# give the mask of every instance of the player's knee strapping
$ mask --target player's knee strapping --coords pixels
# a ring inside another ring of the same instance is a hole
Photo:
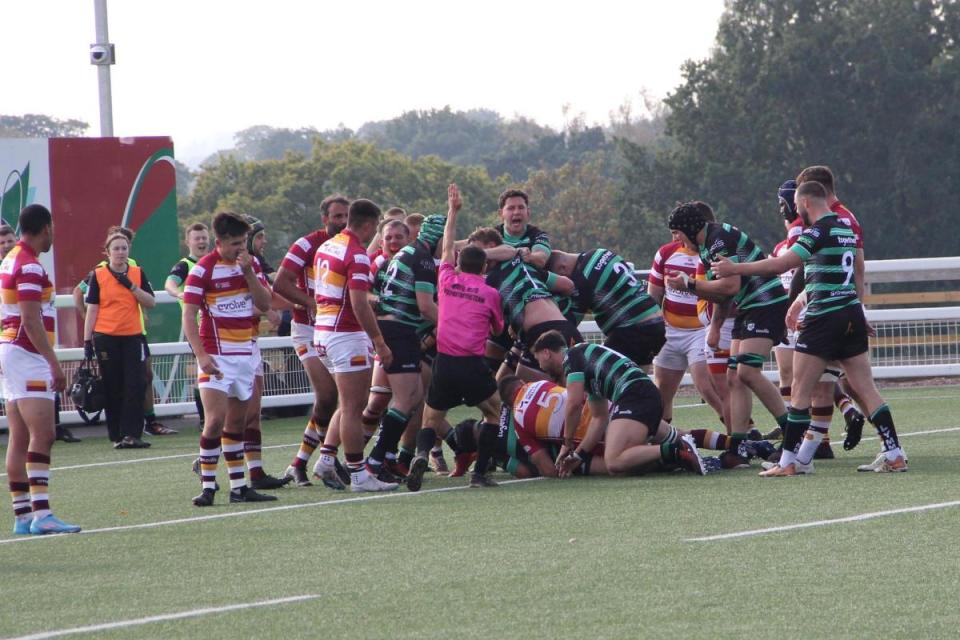
[[[819,382],[838,383],[840,375],[840,370],[828,367],[822,372]]]
[[[737,359],[738,363],[757,369],[762,368],[765,361],[764,356],[754,353],[745,353],[737,355]]]
[[[727,368],[730,370],[736,371],[738,366],[738,358],[734,356],[727,357]]]

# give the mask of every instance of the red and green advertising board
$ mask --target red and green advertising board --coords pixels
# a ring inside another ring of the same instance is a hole
[[[19,210],[28,204],[39,203],[51,209],[54,223],[54,244],[51,252],[41,258],[53,280],[58,294],[70,294],[74,288],[104,256],[103,248],[107,227],[117,224],[129,227],[136,233],[131,254],[146,272],[155,290],[162,290],[166,274],[179,257],[179,236],[177,224],[176,183],[172,140],[167,137],[140,137],[136,138],[86,138],[0,139],[0,176],[3,180],[0,205],[3,221],[16,229]],[[179,305],[162,304],[150,311],[147,320],[148,337],[151,342],[176,341],[180,333]],[[76,311],[63,308],[58,315],[58,345],[80,346],[81,329]]]

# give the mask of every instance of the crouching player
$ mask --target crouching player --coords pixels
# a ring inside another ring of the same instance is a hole
[[[692,438],[688,435],[662,444],[652,444],[661,426],[662,404],[659,392],[643,371],[626,356],[600,345],[581,343],[569,348],[563,335],[554,330],[541,335],[531,349],[542,369],[566,387],[567,395],[563,445],[557,461],[559,475],[564,476],[583,463],[603,435],[605,443],[603,457],[607,472],[613,475],[637,473],[650,468],[657,463],[676,464],[704,476],[707,469]],[[592,418],[581,443],[577,446],[575,438],[584,404],[589,400]]]

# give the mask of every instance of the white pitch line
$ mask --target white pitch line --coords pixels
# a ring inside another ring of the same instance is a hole
[[[50,472],[57,472],[65,470],[71,470],[120,465],[184,458],[196,458],[199,454],[195,451],[194,453],[180,454],[122,460],[118,460],[65,466],[52,468]],[[267,449],[286,448],[295,446],[299,446],[300,443],[264,446],[261,449]],[[0,473],[0,477],[6,477],[7,473]]]
[[[960,500],[947,502],[867,513],[840,518],[816,521],[722,534],[684,539],[683,542],[706,542],[756,536],[772,533],[777,533],[794,530],[863,521],[894,515],[949,508],[960,506]]]
[[[43,632],[10,638],[7,640],[39,640],[77,634],[104,631],[159,622],[218,614],[232,611],[292,603],[320,598],[319,594],[311,594],[281,598],[263,601],[197,609],[179,612],[93,625]]]
[[[75,534],[57,534],[24,536],[0,540],[0,545],[34,541],[140,529],[145,529],[246,516],[330,505],[335,505],[369,501],[394,497],[415,496],[431,493],[446,492],[468,489],[468,484],[449,487],[444,487],[416,492],[400,491],[387,492],[341,499],[326,500],[308,503],[302,503],[241,511],[237,511],[161,521],[85,530]],[[505,485],[542,480],[542,477],[500,481],[498,485]]]

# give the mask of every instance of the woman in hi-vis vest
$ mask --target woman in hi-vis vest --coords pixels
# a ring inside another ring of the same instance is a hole
[[[86,299],[87,311],[84,328],[85,356],[89,358],[96,355],[106,392],[106,413],[108,434],[115,448],[143,448],[151,446],[141,439],[144,425],[145,347],[140,308],[148,309],[155,306],[155,298],[146,275],[140,267],[128,263],[130,241],[121,232],[109,235],[104,246],[108,261],[97,266],[90,277]]]

